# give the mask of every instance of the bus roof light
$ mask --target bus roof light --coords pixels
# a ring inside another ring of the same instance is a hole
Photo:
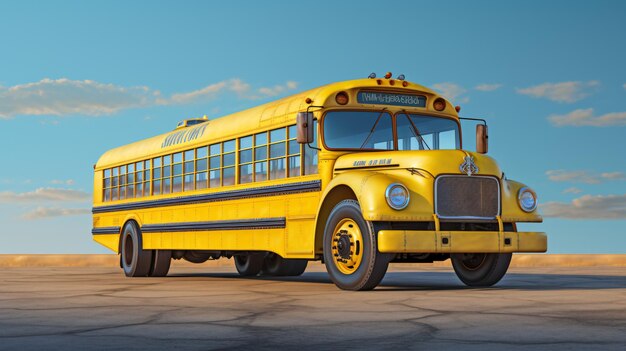
[[[407,81],[403,81],[402,84],[403,87],[407,87],[408,86],[408,82]]]
[[[377,84],[380,85],[382,84],[382,80],[381,79],[377,79]]]
[[[368,77],[369,79],[373,79],[376,78],[376,73],[372,72]]]
[[[336,97],[335,98],[336,102],[340,105],[345,105],[348,103],[349,99],[348,95],[347,93],[342,91],[342,92],[337,93]]]
[[[434,101],[433,106],[436,111],[442,111],[445,109],[446,105],[446,103],[444,99],[439,97]]]
[[[395,80],[391,79],[390,81],[389,79],[389,84],[393,86],[394,84],[395,86]]]
[[[384,77],[386,79],[390,79],[392,77],[392,73],[391,72],[387,72]]]
[[[308,96],[305,100],[305,102],[308,104],[310,104],[314,101],[310,98]]]
[[[404,74],[400,74],[397,78],[398,80],[403,81],[405,80],[405,76]]]
[[[461,110],[461,106],[457,105],[456,107],[455,105],[455,109],[458,114]]]

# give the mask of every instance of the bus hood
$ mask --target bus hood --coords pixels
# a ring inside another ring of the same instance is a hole
[[[334,168],[335,173],[353,170],[380,170],[407,169],[425,173],[435,177],[441,174],[454,174],[489,175],[501,178],[502,172],[496,161],[487,155],[461,150],[419,150],[415,151],[402,151],[368,152],[347,154],[339,157],[336,162]]]

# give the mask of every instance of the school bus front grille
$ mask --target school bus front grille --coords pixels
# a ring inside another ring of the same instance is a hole
[[[497,179],[493,177],[477,176],[462,176],[444,175],[438,177],[435,182],[435,212],[441,219],[493,219],[500,213],[500,192],[499,183]]]

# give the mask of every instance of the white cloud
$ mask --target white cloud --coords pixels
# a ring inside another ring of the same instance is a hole
[[[289,81],[282,85],[276,85],[272,87],[263,87],[253,90],[249,84],[239,79],[232,79],[210,85],[201,89],[185,93],[180,93],[172,95],[170,99],[164,99],[160,100],[160,104],[178,104],[191,103],[203,100],[209,100],[213,99],[220,93],[229,91],[234,93],[240,98],[253,100],[277,96],[297,88],[297,82]]]
[[[451,101],[461,103],[465,103],[469,102],[469,98],[463,95],[468,91],[456,83],[445,82],[443,83],[438,83],[431,85],[435,90],[439,92],[447,99]]]
[[[203,88],[190,92],[173,94],[170,99],[163,99],[159,100],[159,103],[164,105],[172,103],[181,104],[193,102],[200,100],[209,100],[215,98],[217,94],[224,90],[224,89],[232,86],[233,88],[230,90],[238,89],[233,87],[237,87],[240,83],[236,82],[238,80],[233,80],[231,81],[224,81],[209,85]]]
[[[92,116],[111,114],[120,110],[150,105],[153,100],[152,94],[159,94],[151,91],[146,87],[124,87],[87,80],[51,79],[46,78],[38,82],[13,86],[8,88],[0,86],[0,118],[7,118],[17,115],[50,115],[61,116],[78,114]]]
[[[278,85],[271,87],[267,87],[259,88],[257,92],[263,96],[271,97],[279,95],[283,93],[288,90],[293,90],[297,88],[297,83],[293,81],[289,81],[282,85]]]
[[[582,190],[576,187],[571,187],[564,190],[563,191],[564,194],[570,194],[568,193],[574,194],[578,194],[582,192]]]
[[[0,203],[26,202],[51,201],[82,201],[91,199],[91,194],[81,191],[57,188],[40,188],[29,192],[17,193],[9,191],[0,192]]]
[[[54,180],[50,181],[51,184],[58,185],[68,185],[70,186],[74,184],[75,183],[73,179],[69,179],[65,180]]]
[[[626,180],[626,174],[620,172],[594,173],[584,170],[569,171],[565,170],[548,170],[546,174],[551,181],[560,182],[582,183],[593,184],[598,184],[610,180]]]
[[[574,81],[569,82],[553,83],[544,83],[539,85],[521,89],[517,89],[518,94],[528,95],[537,98],[544,98],[558,102],[572,103],[582,99],[590,95],[600,84],[598,81],[590,81],[586,82]]]
[[[626,125],[626,112],[619,112],[609,113],[599,116],[594,116],[593,109],[589,108],[590,109],[579,109],[564,115],[552,115],[547,118],[554,125],[558,127],[565,126],[593,126],[597,127],[616,126]]]
[[[604,196],[600,195],[597,196],[587,195],[574,199],[570,203],[554,202],[549,202],[541,206],[544,216],[549,217],[573,219],[626,219],[626,194],[622,195],[608,195]]]
[[[623,84],[623,88],[626,89],[626,84]]]
[[[500,84],[496,84],[481,84],[474,87],[475,90],[486,92],[494,91],[502,87],[504,85]]]
[[[80,215],[89,214],[92,212],[88,209],[80,208],[49,208],[40,207],[30,212],[28,212],[22,215],[22,218],[28,220],[35,220],[44,218],[65,216]]]
[[[161,105],[184,104],[210,100],[225,92],[235,93],[241,99],[259,99],[276,96],[297,88],[297,83],[289,80],[284,84],[271,87],[261,87],[255,90],[247,83],[239,79],[231,79],[211,84],[200,89],[188,92],[175,93],[168,97],[164,96],[158,91],[145,86],[126,87],[89,80],[51,79],[46,78],[38,82],[22,84],[9,87],[0,87],[0,120],[20,115],[44,115],[61,116],[82,115],[91,116],[110,115],[126,109]]]

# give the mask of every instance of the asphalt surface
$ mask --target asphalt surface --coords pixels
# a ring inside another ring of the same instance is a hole
[[[380,287],[372,292],[343,292],[332,284],[322,266],[315,265],[299,278],[241,278],[229,267],[199,267],[174,267],[167,278],[125,278],[119,268],[3,268],[0,272],[0,350],[102,349],[181,349],[185,350],[240,349],[274,349],[479,350],[571,350],[626,350],[626,268],[513,268],[501,283],[491,289],[471,289],[463,286],[449,268],[392,267]]]

